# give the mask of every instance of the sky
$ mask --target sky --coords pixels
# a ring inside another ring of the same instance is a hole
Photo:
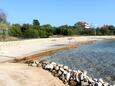
[[[38,19],[40,21],[41,25],[46,24],[50,24],[53,26],[58,26],[67,24],[70,25],[74,25],[76,22],[81,21],[85,21],[95,26],[99,26],[105,24],[110,24],[115,25],[115,0],[0,0],[0,9],[2,9],[6,12],[7,16],[7,18],[8,22],[13,23],[21,23],[19,24],[28,23],[32,23],[33,18],[34,19]]]

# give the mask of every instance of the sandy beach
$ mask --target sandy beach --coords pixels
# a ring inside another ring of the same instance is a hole
[[[98,40],[108,39],[115,38],[115,36],[81,36],[79,37],[70,37],[56,38],[52,38],[36,39],[25,40],[19,41],[4,42],[0,42],[0,62],[6,62],[10,60],[22,58],[24,57],[38,53],[40,53],[46,51],[50,49],[50,50],[52,49],[53,50],[62,48],[67,47],[70,45],[76,45],[82,43],[93,41]]]
[[[57,51],[61,49],[63,49],[68,48],[73,46],[71,45],[77,46],[81,43],[85,43],[93,41],[108,39],[115,39],[115,36],[81,36],[79,37],[72,37],[54,38],[50,38],[38,39],[34,39],[18,41],[4,42],[0,42],[0,84],[1,82],[0,86],[64,86],[64,84],[59,80],[55,78],[49,73],[48,72],[43,70],[40,68],[35,68],[29,67],[25,64],[15,63],[9,63],[17,59],[24,59],[26,56],[26,59],[29,58],[33,57],[42,55],[42,54],[56,50]]]
[[[21,64],[17,63],[19,64],[9,63],[11,64],[7,63],[2,63],[4,64],[0,64],[0,86],[64,86],[64,85],[58,78],[54,78],[49,72],[44,70],[41,68],[32,67],[28,66],[25,64]]]

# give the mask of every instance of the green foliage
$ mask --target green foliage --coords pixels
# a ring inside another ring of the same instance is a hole
[[[82,22],[80,21],[76,23],[73,25],[76,27],[82,28],[85,28],[85,24],[88,24],[86,22]]]
[[[33,22],[33,26],[40,26],[40,24],[38,20],[36,19],[34,19]]]
[[[32,25],[27,24],[23,24],[22,28],[21,26],[22,37],[25,38],[35,38],[39,37],[38,30],[37,29],[33,29],[32,26]]]
[[[9,31],[9,35],[17,37],[22,37],[22,35],[21,26],[18,24],[13,24],[10,30]]]
[[[43,30],[46,34],[47,38],[48,37],[53,35],[53,28],[50,24],[46,24],[46,25],[41,26],[41,30]]]
[[[38,31],[39,37],[43,38],[47,38],[47,32],[43,30],[40,30]]]
[[[28,29],[28,31],[27,29],[25,33],[23,33],[23,37],[26,38],[38,38],[39,36],[38,31],[33,29]]]
[[[94,27],[89,28],[85,28],[85,25],[88,23],[84,22],[78,22],[72,26],[67,25],[63,25],[58,27],[53,27],[49,24],[47,24],[40,26],[40,24],[38,20],[33,20],[33,24],[32,25],[30,24],[25,24],[21,25],[17,24],[12,24],[11,29],[10,27],[9,34],[12,36],[22,38],[44,38],[49,37],[55,35],[71,36],[74,35],[115,35],[115,27],[111,25],[107,25],[100,28],[99,27],[97,28],[92,28]]]
[[[3,19],[0,19],[0,40],[5,41],[7,39],[8,35],[9,25],[7,21]]]
[[[32,25],[33,29],[39,30],[40,28],[40,24],[38,20],[34,19],[33,22],[33,27]]]

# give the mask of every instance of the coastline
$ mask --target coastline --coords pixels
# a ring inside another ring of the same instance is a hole
[[[14,86],[22,86],[22,85],[26,86],[30,86],[30,84],[27,83],[29,83],[28,80],[32,80],[31,85],[35,86],[64,86],[64,84],[58,79],[54,77],[48,72],[42,69],[38,68],[29,67],[27,64],[22,64],[26,61],[31,60],[38,58],[40,59],[43,55],[44,56],[60,51],[72,48],[81,47],[79,46],[83,44],[87,44],[100,40],[105,40],[114,39],[110,37],[91,37],[85,36],[87,37],[73,37],[57,38],[39,39],[27,40],[21,41],[9,42],[5,43],[3,48],[9,52],[4,52],[3,55],[7,55],[5,58],[5,56],[2,58],[0,55],[0,64],[1,64],[0,68],[1,72],[0,77],[1,75],[0,83],[8,83],[8,81],[6,80],[12,81]],[[74,40],[69,41],[68,38],[73,38]],[[50,83],[50,80],[54,80],[54,82]],[[19,80],[16,80],[17,76]],[[7,58],[7,56],[8,56],[10,57]],[[45,81],[42,80],[46,79],[45,80]],[[43,72],[42,74],[40,73]],[[24,76],[26,75],[27,77]],[[1,42],[0,44],[1,46]],[[34,50],[35,48],[35,52]],[[45,77],[44,75],[45,73]],[[21,80],[21,84],[20,82]],[[3,84],[2,86],[4,86]],[[114,37],[115,39],[115,36]],[[17,70],[14,70],[15,69]],[[31,75],[28,75],[29,74]],[[23,76],[20,76],[21,75]],[[34,78],[35,77],[37,78]],[[40,77],[42,78],[39,78]],[[39,82],[41,83],[38,83]]]
[[[0,42],[0,62],[4,63],[5,62],[11,62],[15,61],[14,62],[18,60],[18,61],[22,59],[23,61],[24,57],[26,60],[28,56],[30,59],[30,57],[34,58],[35,57],[50,54],[48,53],[52,52],[50,53],[62,50],[71,48],[78,47],[83,43],[88,43],[93,41],[93,42],[95,41],[102,40],[115,39],[115,36],[79,36],[81,37],[77,36],[79,37],[70,37],[56,38],[52,38],[38,39],[34,39],[26,40],[18,41],[4,42]]]
[[[57,48],[56,46],[56,48],[52,48],[44,50],[39,52],[35,52],[28,54],[25,55],[21,57],[17,58],[13,60],[9,60],[8,62],[19,63],[25,63],[26,61],[37,60],[35,59],[39,60],[45,56],[47,56],[55,53],[58,52],[65,50],[68,50],[73,48],[77,48],[83,45],[90,44],[90,43],[94,43],[96,41],[89,41],[85,42],[81,42],[80,45],[76,44],[77,43],[72,44],[68,44]]]

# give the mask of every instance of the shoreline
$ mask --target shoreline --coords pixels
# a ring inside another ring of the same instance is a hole
[[[61,47],[57,48],[52,48],[44,50],[39,52],[40,51],[36,52],[38,51],[28,54],[27,54],[23,56],[10,61],[10,60],[7,62],[18,63],[24,63],[28,61],[34,60],[38,59],[36,60],[39,60],[45,56],[47,56],[61,51],[68,50],[74,48],[78,48],[83,45],[90,44],[95,42],[97,41],[89,41],[85,42],[81,42],[80,45],[79,45],[75,43],[71,44],[67,44]],[[59,46],[59,45],[58,44],[58,46]]]
[[[80,69],[76,70],[73,70],[68,67],[68,66],[61,64],[57,64],[57,63],[45,60],[37,61],[39,60],[31,60],[33,61],[29,61],[28,64],[27,62],[28,66],[34,67],[38,67],[42,68],[42,69],[47,71],[51,73],[53,77],[54,76],[55,78],[59,78],[63,83],[64,84],[68,86],[91,86],[96,85],[101,86],[114,86],[114,82],[113,85],[112,84],[107,82],[100,77],[101,78],[96,78],[89,76],[88,77],[88,72],[85,70],[78,70]]]
[[[75,43],[71,44],[67,44],[63,46],[57,48],[53,47],[55,48],[51,48],[44,50],[38,51],[27,54],[24,55],[20,57],[16,57],[16,58],[12,60],[8,60],[1,63],[7,62],[14,63],[24,63],[28,61],[34,60],[38,59],[36,60],[39,60],[45,56],[47,56],[61,51],[68,50],[74,48],[78,48],[83,45],[91,44],[100,40],[90,40],[92,41],[81,42],[78,44]],[[115,39],[103,39],[106,40],[115,40]],[[56,45],[59,46],[61,45]]]
[[[57,52],[68,49],[79,47],[82,45],[91,43],[96,41],[103,40],[108,40],[112,38],[110,37],[107,38],[105,37],[100,38],[96,37],[68,37],[64,38],[59,38],[53,39],[55,38],[43,39],[38,39],[22,41],[10,42],[5,43],[3,49],[9,52],[3,53],[3,55],[7,55],[8,57],[1,57],[2,53],[0,52],[0,72],[0,82],[2,86],[7,86],[5,85],[11,82],[12,82],[11,85],[20,86],[24,85],[25,86],[31,86],[29,85],[36,86],[65,86],[60,80],[52,76],[49,72],[42,69],[38,67],[39,68],[33,67],[31,67],[26,64],[24,64],[24,62],[32,60],[36,60],[36,57],[40,59],[43,56],[49,55],[54,53]],[[75,40],[74,42],[74,40],[70,42],[69,40],[68,42],[68,38],[74,38]],[[52,81],[53,79],[53,82],[49,82]],[[9,56],[11,58],[8,58]],[[1,42],[0,45],[2,44]],[[18,77],[18,81],[17,79]],[[115,36],[114,37],[115,39]]]
[[[24,60],[28,60],[35,59],[36,57],[40,58],[40,57],[48,55],[56,52],[59,51],[68,49],[73,48],[79,47],[80,45],[90,43],[101,40],[110,40],[115,39],[115,36],[79,36],[81,37],[77,36],[79,37],[70,37],[58,38],[54,38],[38,39],[33,39],[21,41],[17,41],[5,42],[0,42],[0,61],[1,63],[8,62],[23,62]]]
[[[35,60],[39,60],[45,56],[47,56],[61,51],[68,50],[74,48],[78,48],[83,45],[90,44],[96,42],[95,40],[90,40],[92,41],[80,42],[79,44],[75,43],[71,44],[67,44],[60,47],[52,48],[44,50],[39,52],[40,51],[36,52],[38,51],[34,52],[33,52],[29,54],[23,55],[22,57],[16,58],[15,59],[10,61],[10,60],[7,62],[20,63],[24,63],[28,61]],[[61,46],[59,45],[54,45],[57,46]]]

